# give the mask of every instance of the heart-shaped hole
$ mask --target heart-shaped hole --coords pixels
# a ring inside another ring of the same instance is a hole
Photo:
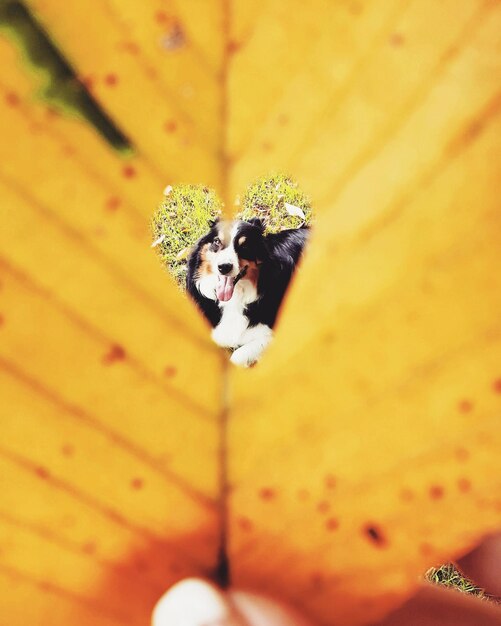
[[[201,185],[180,185],[166,187],[163,201],[152,219],[153,241],[152,246],[157,250],[163,263],[181,288],[186,290],[212,327],[212,337],[218,345],[231,351],[231,360],[234,364],[246,367],[255,364],[272,339],[278,311],[307,243],[312,216],[310,200],[290,177],[280,174],[259,179],[250,185],[243,196],[236,199],[236,216],[231,219],[223,215],[223,205],[214,191]]]

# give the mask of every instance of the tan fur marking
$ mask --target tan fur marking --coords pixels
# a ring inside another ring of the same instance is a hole
[[[211,264],[207,259],[207,251],[209,250],[210,244],[208,243],[201,248],[200,254],[201,262],[198,272],[199,277],[210,275],[213,274]]]
[[[247,271],[245,275],[244,279],[249,280],[254,286],[257,290],[257,286],[259,275],[259,267],[256,262],[247,260],[239,259],[239,268],[241,269],[247,265]]]
[[[246,236],[242,235],[238,240],[238,244],[240,245],[244,245],[243,244],[246,240]]]

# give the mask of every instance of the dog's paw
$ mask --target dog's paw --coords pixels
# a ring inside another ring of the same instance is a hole
[[[230,359],[233,364],[242,367],[250,367],[256,363],[259,357],[259,355],[254,354],[254,351],[250,351],[248,346],[242,346],[234,351]]]

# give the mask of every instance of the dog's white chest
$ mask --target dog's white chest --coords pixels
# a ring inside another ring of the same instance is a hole
[[[230,306],[227,302],[223,308],[222,317],[220,323],[212,330],[212,338],[220,346],[235,349],[230,359],[234,364],[246,367],[250,366],[259,360],[262,353],[269,344],[273,336],[271,328],[266,325],[261,323],[249,328],[249,320],[243,313],[245,306]]]
[[[235,348],[241,346],[244,342],[244,333],[248,329],[249,321],[244,312],[247,305],[255,299],[257,294],[250,293],[250,290],[243,284],[236,287],[233,297],[227,303],[220,303],[222,314],[220,322],[212,331],[212,336],[215,342],[222,347]]]

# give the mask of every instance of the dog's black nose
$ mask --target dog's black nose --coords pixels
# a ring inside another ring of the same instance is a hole
[[[226,264],[222,264],[218,265],[218,267],[220,274],[225,275],[231,272],[233,268],[233,265],[230,263],[224,263]]]

